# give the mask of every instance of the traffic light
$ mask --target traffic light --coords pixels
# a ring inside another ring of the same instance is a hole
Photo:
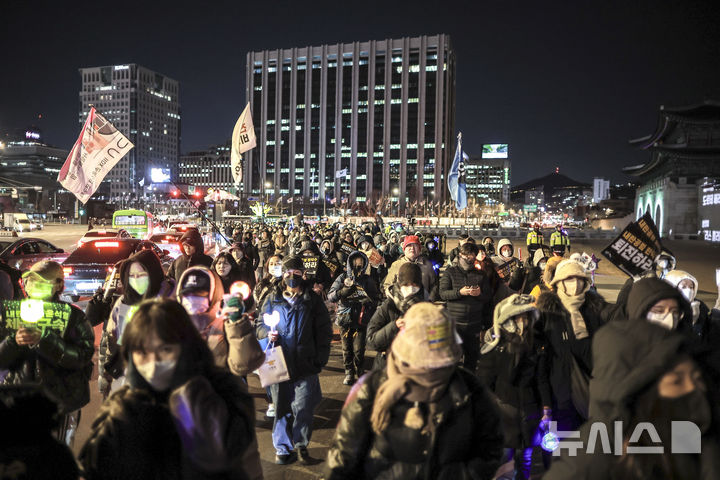
[[[174,198],[177,198],[179,194],[180,193],[176,190],[174,190],[171,192],[171,196]]]
[[[198,189],[196,187],[194,194],[193,194],[196,198],[200,198],[202,196],[202,192]]]

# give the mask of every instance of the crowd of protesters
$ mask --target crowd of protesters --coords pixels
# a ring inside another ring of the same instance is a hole
[[[62,265],[42,260],[23,274],[0,263],[0,379],[0,424],[13,435],[0,435],[0,479],[11,470],[26,475],[6,478],[263,478],[248,377],[264,365],[268,349],[282,349],[287,378],[266,386],[276,464],[313,463],[308,450],[313,431],[313,419],[323,396],[319,376],[328,362],[334,335],[339,339],[348,394],[323,468],[326,478],[526,479],[539,469],[548,479],[635,479],[718,478],[720,474],[720,422],[717,383],[720,378],[720,305],[708,306],[697,300],[698,282],[690,273],[671,269],[675,262],[657,261],[649,271],[628,280],[615,303],[606,301],[593,285],[592,267],[580,254],[570,255],[570,241],[559,227],[546,247],[539,228],[527,234],[528,258],[522,263],[510,239],[460,237],[458,245],[445,256],[445,237],[382,224],[307,224],[289,219],[281,224],[226,224],[223,229],[230,242],[218,253],[210,256],[198,231],[191,229],[180,238],[181,255],[165,270],[152,250],[140,250],[116,266],[118,283],[98,291],[83,310],[60,299],[65,285]],[[611,456],[585,451],[551,455],[545,443],[549,433],[576,432],[582,442],[593,441],[597,425],[617,428],[617,449]],[[70,452],[82,407],[89,402],[93,367],[104,402],[76,459]],[[702,443],[702,452],[672,452],[674,422],[694,422]],[[645,456],[633,448],[663,443],[663,453]],[[103,325],[95,366],[93,326]],[[656,435],[635,436],[635,429],[650,422]],[[28,320],[38,304],[42,321]]]

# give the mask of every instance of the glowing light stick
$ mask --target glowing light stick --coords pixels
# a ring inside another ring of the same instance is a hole
[[[43,318],[44,314],[44,303],[42,300],[32,299],[26,299],[21,302],[20,314],[21,318],[24,322],[31,323],[36,323]]]

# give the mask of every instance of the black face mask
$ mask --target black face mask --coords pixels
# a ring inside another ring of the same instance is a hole
[[[292,275],[284,278],[284,283],[290,288],[295,288],[301,286],[302,282],[302,276],[300,275]]]
[[[364,271],[363,267],[361,266],[354,265],[352,268],[353,273],[356,275],[358,275]]]
[[[658,397],[655,410],[655,417],[659,420],[658,433],[669,440],[670,436],[666,428],[669,428],[670,422],[674,420],[677,421],[681,420],[695,423],[702,433],[706,433],[710,428],[712,423],[712,414],[710,405],[706,394],[697,388],[696,390],[677,398],[670,398]]]

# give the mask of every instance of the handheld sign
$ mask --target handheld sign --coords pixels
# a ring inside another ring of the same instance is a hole
[[[370,255],[368,257],[370,265],[374,268],[376,268],[380,266],[385,264],[384,256],[383,258],[382,254],[376,249],[374,247],[371,251]]]
[[[70,305],[33,299],[25,299],[23,300],[7,300],[2,302],[0,324],[5,329],[11,331],[16,331],[22,328],[34,328],[42,330],[49,329],[57,333],[62,336],[67,328],[71,312]]]
[[[341,244],[341,251],[347,255],[348,255],[357,250],[353,245],[345,241]]]
[[[662,249],[657,229],[650,215],[647,213],[636,222],[629,223],[621,233],[602,253],[607,259],[621,270],[630,276],[640,276],[652,268],[654,260],[660,253]]]
[[[306,276],[313,279],[316,275],[318,267],[319,257],[317,256],[308,256],[306,257],[301,257]]]

